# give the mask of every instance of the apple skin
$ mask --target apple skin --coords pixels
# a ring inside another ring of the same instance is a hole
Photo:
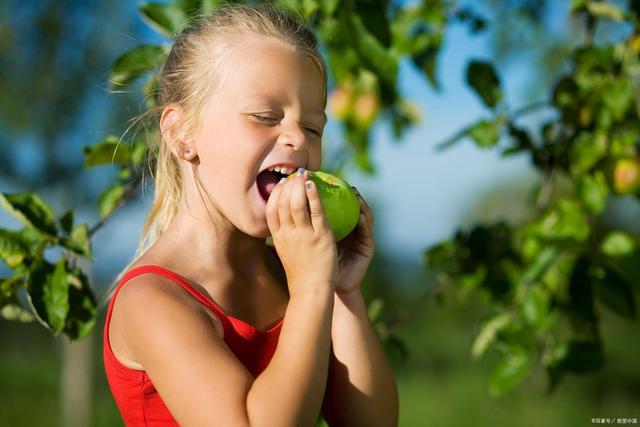
[[[612,177],[614,193],[621,195],[633,194],[640,191],[640,157],[624,157],[616,160],[613,166]]]
[[[344,239],[356,226],[359,220],[360,212],[360,206],[354,191],[348,183],[341,179],[329,173],[321,171],[312,171],[308,170],[308,176],[315,184],[318,191],[325,215],[337,241]],[[293,173],[286,178],[291,179],[297,175]]]
[[[319,193],[323,208],[329,224],[333,231],[336,241],[340,241],[352,232],[358,223],[360,214],[360,206],[354,191],[348,183],[341,179],[331,174],[321,171],[309,171],[309,178],[315,183]]]

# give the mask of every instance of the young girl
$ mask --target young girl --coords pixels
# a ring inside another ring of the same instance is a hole
[[[176,39],[160,78],[160,134],[155,180],[155,200],[143,231],[140,250],[119,281],[110,300],[104,330],[104,364],[111,391],[127,426],[314,426],[321,413],[331,426],[397,426],[398,400],[394,378],[368,317],[359,286],[374,254],[373,216],[364,199],[358,197],[363,214],[355,231],[337,245],[326,220],[317,191],[307,172],[321,167],[321,138],[326,119],[326,66],[316,49],[316,37],[298,21],[266,4],[255,6],[225,5]],[[279,176],[296,172],[293,178],[276,183]],[[275,251],[264,239],[272,235]]]

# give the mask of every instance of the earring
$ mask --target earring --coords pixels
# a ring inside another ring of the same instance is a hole
[[[180,157],[184,159],[184,160],[188,160],[186,157],[190,156],[191,152],[191,149],[189,145],[183,143],[181,144],[180,145]]]

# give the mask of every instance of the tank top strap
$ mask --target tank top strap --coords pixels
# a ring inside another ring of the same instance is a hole
[[[180,275],[166,268],[156,265],[149,264],[136,267],[126,272],[120,281],[118,288],[124,285],[131,278],[144,274],[150,273],[160,275],[178,284],[200,302],[204,305],[209,308],[215,313],[222,323],[225,337],[227,336],[229,329],[231,325],[228,317],[221,308],[214,301],[192,286]]]

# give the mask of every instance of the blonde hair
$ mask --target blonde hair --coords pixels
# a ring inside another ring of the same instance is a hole
[[[200,116],[208,97],[222,86],[225,77],[220,78],[221,71],[228,72],[228,67],[223,67],[226,59],[238,42],[250,37],[258,37],[275,39],[293,51],[303,54],[317,66],[322,76],[324,89],[323,108],[327,106],[327,77],[326,64],[316,47],[317,39],[311,30],[306,27],[300,14],[292,10],[277,9],[271,4],[244,5],[227,3],[219,6],[208,16],[199,18],[193,25],[189,26],[176,38],[166,61],[159,75],[157,105],[133,120],[154,118],[157,122],[159,115],[166,106],[177,103],[184,111],[184,119],[176,125],[173,139],[195,132],[200,124]],[[136,251],[131,261],[118,275],[106,293],[104,304],[110,299],[119,281],[130,268],[165,231],[176,215],[183,190],[183,177],[178,161],[171,149],[171,142],[159,132],[155,132],[156,136],[148,139],[149,150],[148,163],[150,172],[155,162],[155,174],[151,172],[155,185],[155,194],[152,206],[145,220]]]

